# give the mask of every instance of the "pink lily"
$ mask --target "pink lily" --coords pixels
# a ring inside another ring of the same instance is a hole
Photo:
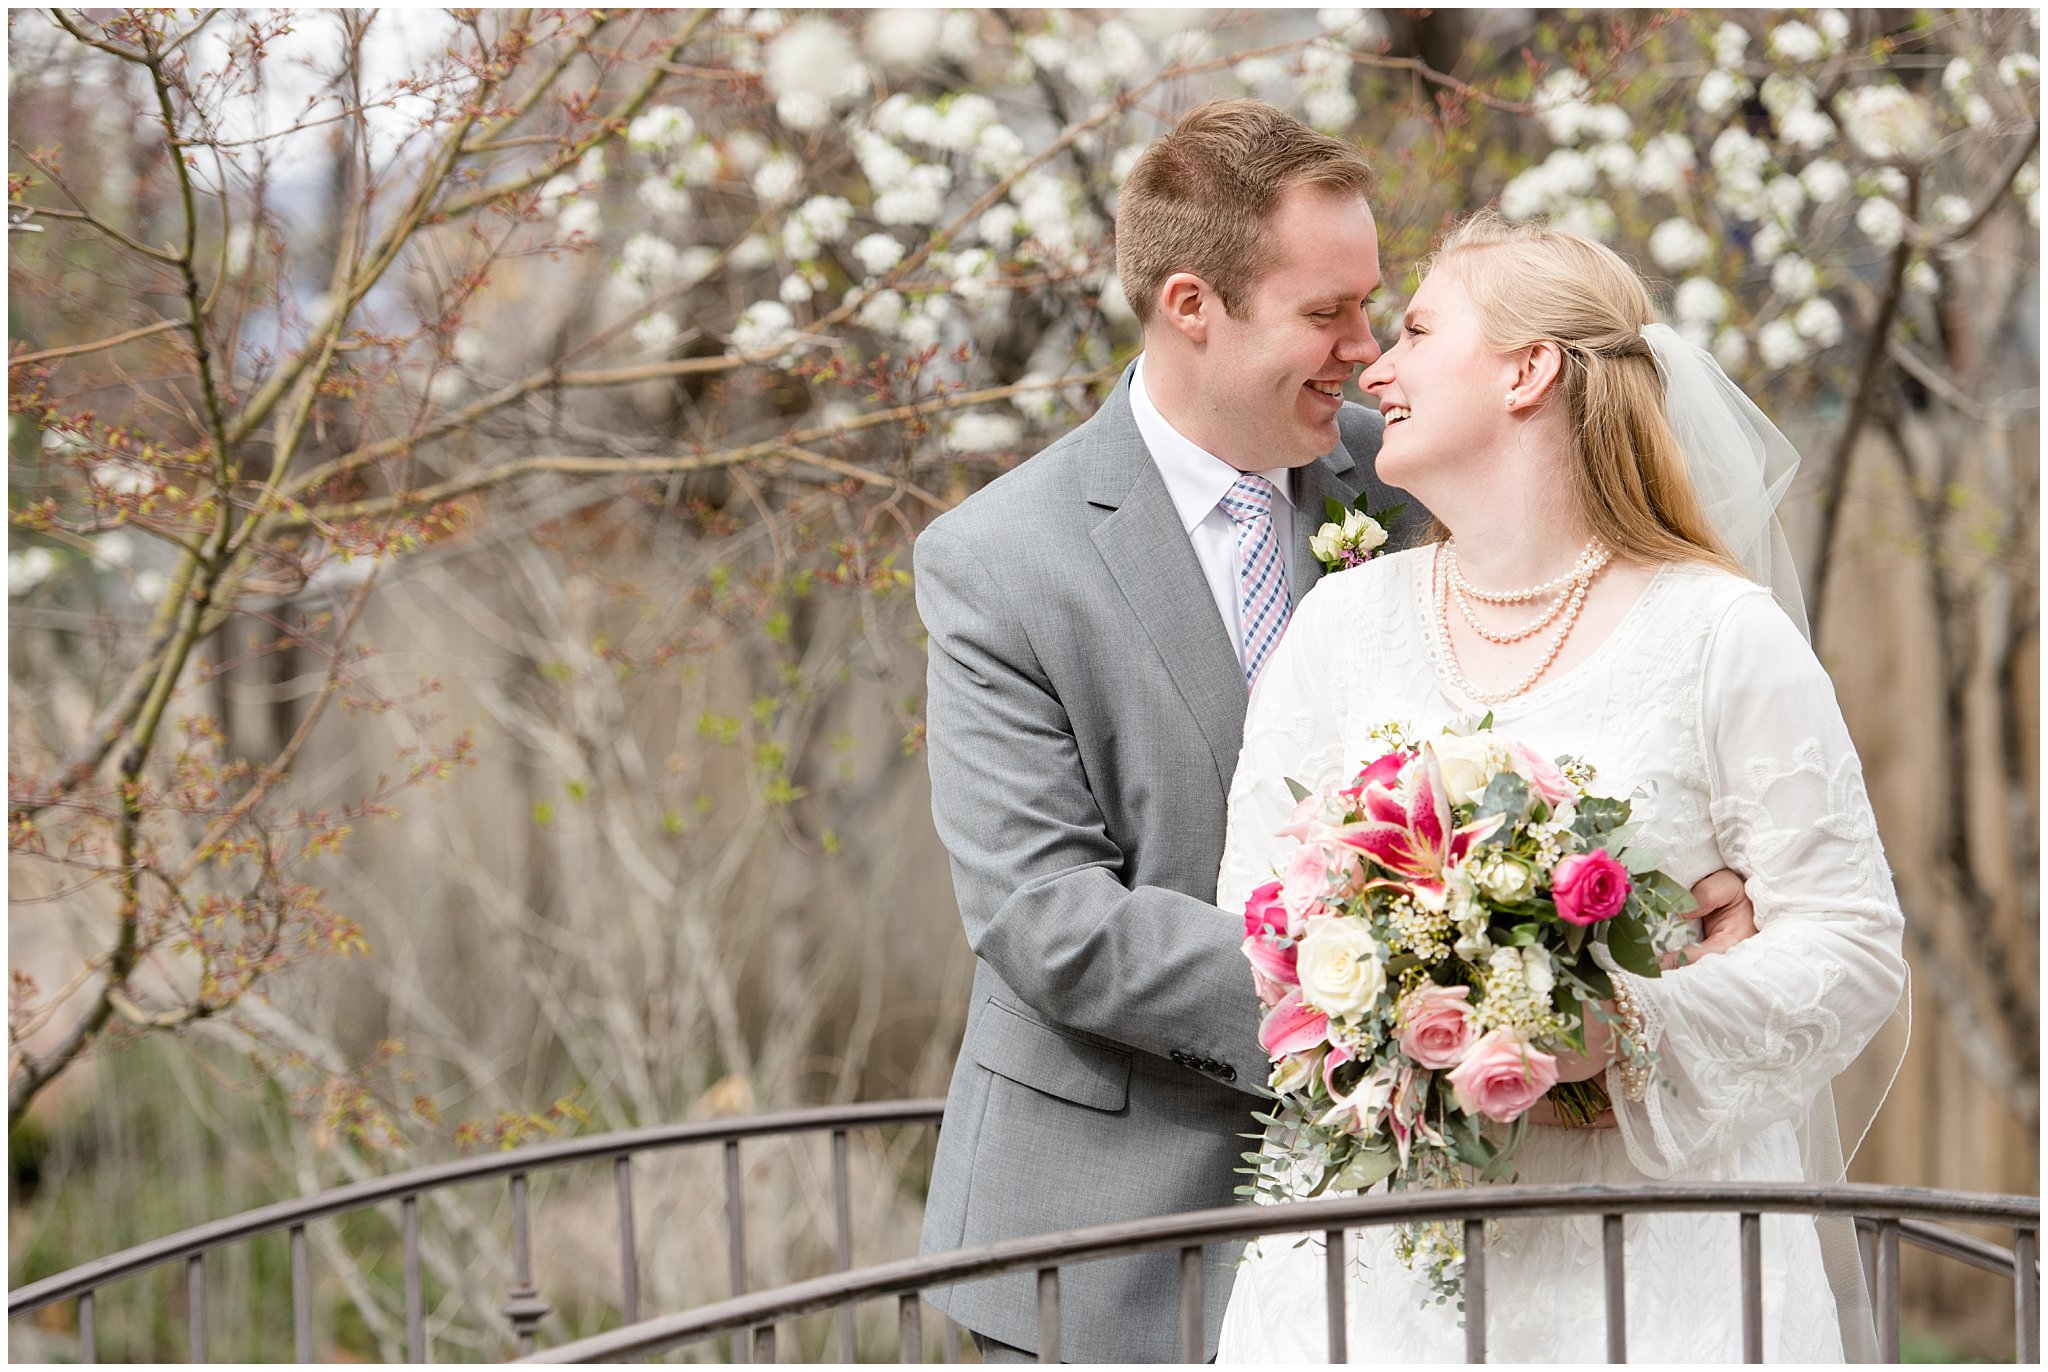
[[[1405,808],[1394,793],[1378,783],[1367,784],[1361,797],[1366,818],[1342,827],[1337,837],[1358,849],[1381,868],[1418,886],[1439,887],[1445,867],[1461,862],[1473,844],[1495,832],[1506,818],[1496,814],[1455,829],[1436,757],[1431,753],[1414,780],[1414,789]]]
[[[1388,1066],[1362,1077],[1348,1096],[1339,1098],[1336,1105],[1317,1122],[1324,1125],[1335,1125],[1361,1137],[1371,1137],[1376,1131],[1382,1115],[1394,1096],[1398,1069]]]
[[[1361,769],[1350,786],[1343,789],[1338,793],[1356,803],[1367,786],[1376,784],[1390,789],[1396,785],[1400,772],[1412,755],[1401,752],[1389,752]]]
[[[1270,881],[1254,889],[1248,897],[1244,911],[1245,929],[1248,938],[1267,933],[1283,933],[1287,932],[1288,914],[1280,902],[1281,882]]]
[[[1259,1035],[1261,1045],[1271,1059],[1276,1060],[1285,1055],[1318,1047],[1328,1040],[1329,1021],[1325,1014],[1308,1006],[1302,1001],[1299,990],[1290,992],[1267,1013],[1261,1024]]]
[[[1258,995],[1264,1004],[1276,1005],[1290,993],[1298,991],[1297,947],[1293,945],[1282,947],[1273,934],[1258,934],[1246,938],[1242,945],[1244,954],[1252,966]]]

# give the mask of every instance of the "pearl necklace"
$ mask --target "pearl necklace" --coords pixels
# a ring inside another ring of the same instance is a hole
[[[1582,549],[1572,568],[1559,578],[1522,591],[1497,593],[1480,590],[1466,579],[1452,549],[1447,557],[1450,595],[1468,626],[1482,639],[1505,646],[1526,639],[1554,621],[1571,600],[1573,589],[1584,585],[1612,556],[1595,538]],[[1556,591],[1547,608],[1519,627],[1508,631],[1495,631],[1482,623],[1470,601],[1475,601],[1502,606],[1530,601],[1552,590]]]
[[[1432,625],[1446,670],[1457,688],[1470,699],[1485,704],[1498,704],[1522,695],[1539,680],[1555,660],[1581,612],[1590,583],[1611,558],[1611,553],[1597,539],[1590,541],[1569,573],[1553,582],[1524,593],[1514,593],[1519,599],[1530,599],[1561,583],[1560,604],[1543,616],[1543,622],[1562,616],[1537,664],[1510,688],[1497,692],[1484,692],[1474,685],[1458,663],[1450,632],[1450,602],[1470,587],[1457,570],[1455,541],[1448,541],[1439,548],[1432,583]],[[1494,593],[1478,593],[1478,597],[1496,603],[1515,603]]]

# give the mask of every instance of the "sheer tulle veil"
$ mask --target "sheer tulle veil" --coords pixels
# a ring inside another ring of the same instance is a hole
[[[1767,587],[1803,633],[1810,633],[1797,571],[1776,510],[1797,472],[1799,453],[1771,421],[1726,375],[1712,355],[1661,323],[1644,328],[1665,384],[1667,417],[1686,459],[1689,477],[1712,525],[1756,582]],[[1897,1009],[1856,1062],[1815,1098],[1800,1135],[1806,1179],[1819,1185],[1840,1182],[1895,1079],[1910,1037],[1910,975]],[[1875,1328],[1852,1221],[1826,1217],[1819,1222],[1823,1253],[1842,1326],[1845,1353],[1850,1362],[1877,1361]]]

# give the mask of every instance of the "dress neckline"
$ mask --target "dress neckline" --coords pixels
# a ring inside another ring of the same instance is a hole
[[[1652,602],[1658,598],[1679,564],[1672,562],[1661,564],[1618,622],[1590,654],[1565,671],[1537,682],[1526,692],[1492,704],[1473,699],[1455,684],[1449,664],[1444,660],[1445,642],[1436,629],[1432,590],[1440,545],[1429,546],[1426,557],[1418,558],[1411,588],[1415,611],[1414,619],[1437,689],[1452,705],[1495,714],[1518,714],[1562,694],[1620,650],[1620,646],[1638,634]]]

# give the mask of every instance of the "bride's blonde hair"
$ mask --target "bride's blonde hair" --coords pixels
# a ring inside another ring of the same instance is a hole
[[[1552,395],[1561,395],[1567,408],[1573,460],[1569,465],[1574,496],[1587,528],[1620,555],[1647,562],[1702,560],[1747,575],[1707,519],[1691,484],[1682,452],[1665,416],[1663,382],[1642,328],[1654,320],[1649,292],[1638,274],[1610,248],[1584,236],[1543,226],[1511,224],[1492,211],[1483,211],[1453,228],[1424,268],[1452,270],[1479,311],[1483,338],[1496,352],[1513,353],[1545,340],[1559,347],[1563,364]]]

